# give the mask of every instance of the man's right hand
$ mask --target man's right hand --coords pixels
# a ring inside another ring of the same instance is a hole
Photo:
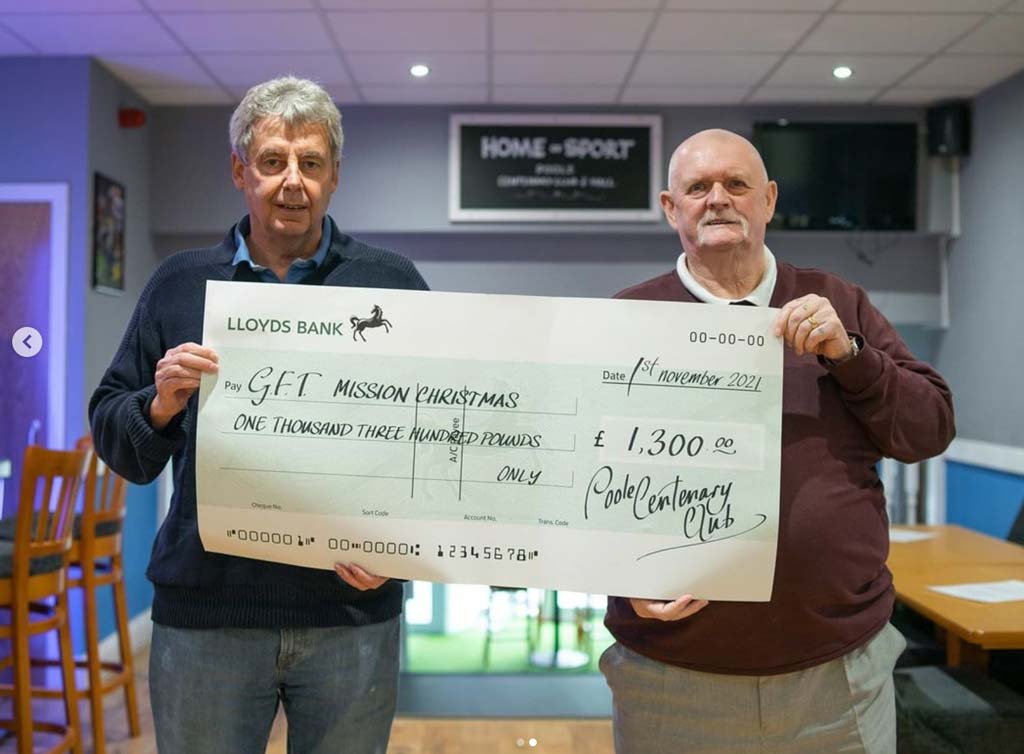
[[[697,600],[691,595],[685,595],[673,601],[652,600],[633,598],[629,600],[632,607],[639,617],[665,621],[673,621],[685,619],[700,611],[709,604],[707,600]]]
[[[149,418],[153,427],[158,430],[164,429],[177,414],[184,410],[190,397],[199,388],[201,373],[213,374],[217,372],[219,358],[215,351],[192,342],[187,342],[169,350],[157,364],[155,379],[157,394],[150,406]]]

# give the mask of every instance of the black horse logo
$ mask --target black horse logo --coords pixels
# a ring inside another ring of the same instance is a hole
[[[388,320],[384,318],[382,308],[378,305],[374,305],[371,310],[371,316],[368,318],[360,318],[354,315],[350,319],[353,331],[353,339],[355,340],[357,335],[366,343],[366,339],[362,331],[367,328],[374,328],[383,326],[388,333],[391,324]]]

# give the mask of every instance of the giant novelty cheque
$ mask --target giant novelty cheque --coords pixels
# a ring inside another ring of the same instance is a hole
[[[202,377],[198,422],[197,488],[201,537],[209,551],[320,568],[351,561],[378,575],[433,581],[530,586],[669,600],[687,592],[706,599],[766,601],[770,598],[777,542],[783,345],[771,332],[776,309],[653,302],[209,282],[206,297],[204,343],[219,353],[219,373]]]

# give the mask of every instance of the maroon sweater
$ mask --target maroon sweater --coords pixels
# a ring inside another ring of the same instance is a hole
[[[800,670],[841,656],[869,640],[890,618],[894,597],[891,574],[887,568],[888,526],[883,489],[875,466],[884,455],[912,463],[943,452],[955,433],[951,393],[943,379],[928,365],[915,358],[883,315],[872,306],[864,290],[825,272],[780,263],[771,306],[777,307],[808,293],[828,297],[848,331],[863,338],[865,346],[856,358],[836,366],[812,356],[799,357],[786,346],[784,363],[779,536],[774,585],[770,603],[713,602],[691,618],[669,623],[637,617],[627,599],[611,596],[605,625],[621,644],[649,658],[690,669],[728,674],[767,675]],[[618,298],[697,302],[673,271],[620,292]]]

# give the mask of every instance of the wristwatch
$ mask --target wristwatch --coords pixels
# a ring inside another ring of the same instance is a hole
[[[859,337],[855,335],[850,335],[849,340],[851,348],[851,354],[844,360],[851,360],[857,356],[861,350],[861,346],[859,341]]]
[[[863,348],[863,341],[860,336],[854,335],[848,333],[849,341],[851,348],[851,352],[848,356],[841,360],[835,360],[829,359],[823,356],[819,357],[826,365],[833,366],[845,363],[857,357]]]

